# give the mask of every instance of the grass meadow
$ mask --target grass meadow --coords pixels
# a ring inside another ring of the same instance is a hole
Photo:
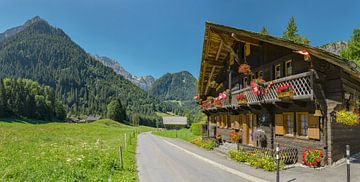
[[[83,124],[63,123],[44,123],[43,121],[11,119],[0,119],[0,181],[110,181],[138,181],[135,158],[136,134],[138,130],[147,131],[152,129],[145,127],[132,127],[115,122],[111,120],[101,120],[96,122]],[[125,145],[124,138],[125,132],[128,138],[132,138],[131,143],[127,142],[127,149],[123,151],[124,165],[124,169],[120,167],[119,147]]]

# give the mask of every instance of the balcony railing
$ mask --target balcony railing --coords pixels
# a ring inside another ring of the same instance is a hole
[[[272,85],[269,88],[267,93],[259,95],[254,94],[250,89],[250,87],[234,91],[232,91],[232,95],[231,106],[237,106],[239,102],[235,99],[237,95],[242,93],[246,95],[248,105],[254,105],[264,103],[272,103],[282,101],[278,97],[276,90],[278,86],[282,86],[288,84],[293,85],[293,91],[294,95],[293,95],[292,99],[295,100],[313,99],[313,85],[312,87],[313,79],[313,71],[307,72],[282,78],[274,80]],[[266,85],[270,83],[266,82]]]

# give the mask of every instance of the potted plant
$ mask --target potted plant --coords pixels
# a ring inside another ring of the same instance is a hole
[[[246,74],[246,75],[251,73],[251,71],[250,67],[251,69],[250,65],[246,64],[240,64],[238,71],[240,73]]]
[[[236,96],[236,98],[238,102],[238,104],[242,105],[246,105],[247,103],[247,98],[245,94],[243,93],[239,94]]]
[[[352,111],[341,110],[336,112],[336,122],[348,126],[354,126],[358,124],[359,124],[360,120],[359,119],[359,113],[356,113]]]
[[[294,94],[293,86],[290,84],[284,84],[286,85],[278,86],[276,90],[279,100],[280,99],[287,99],[292,98],[292,97]]]
[[[263,93],[264,93],[264,88],[266,87],[265,82],[263,79],[259,78],[255,79],[253,79],[250,84],[250,89],[255,95],[259,95]]]
[[[323,150],[319,149],[309,149],[308,147],[303,151],[302,156],[302,160],[304,165],[316,168],[320,167],[324,165],[323,158],[324,160]]]

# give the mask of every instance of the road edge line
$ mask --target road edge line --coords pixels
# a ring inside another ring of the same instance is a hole
[[[163,140],[164,142],[178,149],[183,151],[188,154],[193,156],[210,164],[223,170],[233,174],[250,181],[257,182],[269,182],[267,181],[247,174],[221,164],[206,158],[190,151],[183,148],[168,141],[164,139]]]

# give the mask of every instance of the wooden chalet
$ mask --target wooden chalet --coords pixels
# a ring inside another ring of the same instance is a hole
[[[320,49],[279,38],[207,22],[206,23],[198,88],[199,97],[203,102],[210,97],[215,97],[227,90],[228,96],[216,107],[210,104],[204,107],[204,113],[208,116],[209,136],[227,138],[229,133],[235,130],[241,134],[241,144],[260,147],[273,148],[277,143],[281,146],[292,146],[298,148],[299,156],[306,147],[324,149],[329,164],[345,156],[345,144],[351,145],[352,153],[360,152],[360,129],[359,125],[352,127],[343,126],[335,121],[335,112],[340,108],[358,108],[360,85],[360,68],[353,63],[339,56]],[[266,88],[262,88],[262,93],[257,95],[251,90],[250,83],[256,78],[262,78],[265,82]],[[281,98],[275,89],[285,85],[292,85],[292,96]],[[239,66],[243,64],[251,65],[251,73],[245,74],[238,72]],[[294,51],[305,50],[310,54],[311,61],[305,56]],[[237,99],[241,93],[246,97],[245,102],[241,103]],[[264,136],[259,137],[263,132]]]

